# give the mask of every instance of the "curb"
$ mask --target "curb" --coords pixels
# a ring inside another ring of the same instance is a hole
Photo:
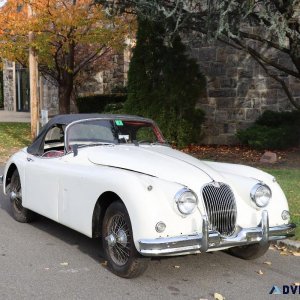
[[[300,252],[300,241],[299,241],[288,239],[284,240],[281,240],[274,243],[274,244],[278,244],[277,245],[282,247],[283,246],[290,250]]]

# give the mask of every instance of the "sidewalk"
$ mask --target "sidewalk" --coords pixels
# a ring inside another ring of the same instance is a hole
[[[20,112],[4,111],[0,110],[0,122],[15,122],[26,123],[30,123],[30,113],[28,112]]]

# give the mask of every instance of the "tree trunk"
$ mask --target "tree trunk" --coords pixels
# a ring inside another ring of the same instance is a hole
[[[72,88],[69,87],[65,85],[60,85],[59,88],[59,114],[69,114],[70,112],[70,99],[72,91]]]
[[[75,57],[74,50],[74,42],[69,43],[69,50],[65,57],[65,59],[66,65],[62,68],[61,73],[61,77],[59,83],[59,113],[62,114],[70,114],[71,99],[72,91],[73,93],[74,75],[74,55]],[[76,1],[74,0],[73,0],[75,5]]]

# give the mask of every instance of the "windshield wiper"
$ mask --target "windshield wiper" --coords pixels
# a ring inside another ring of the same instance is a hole
[[[168,146],[170,145],[166,142],[162,142],[158,141],[154,142],[142,140],[143,141],[133,141],[133,143],[137,146],[141,145],[139,144],[154,145],[161,145]]]
[[[98,142],[96,143],[84,144],[78,145],[78,148],[88,147],[92,147],[102,145],[108,145],[115,146],[115,143],[103,142]]]

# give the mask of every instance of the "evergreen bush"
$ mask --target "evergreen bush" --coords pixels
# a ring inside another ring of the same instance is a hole
[[[245,130],[240,131],[236,134],[238,138],[242,144],[246,144],[255,149],[262,150],[268,149],[270,150],[281,149],[285,149],[290,147],[299,145],[300,141],[300,111],[285,112],[281,112],[265,111],[256,121],[253,126]]]
[[[195,61],[187,56],[186,49],[178,35],[173,38],[172,41],[167,41],[165,29],[160,23],[156,23],[145,20],[139,20],[139,25],[137,35],[137,44],[133,51],[133,55],[130,64],[128,79],[128,97],[124,107],[126,113],[139,115],[151,118],[157,122],[168,141],[176,144],[181,147],[198,141],[201,133],[201,125],[204,119],[204,113],[200,110],[195,108],[196,103],[205,87],[205,77],[200,73],[199,68]]]
[[[126,95],[122,94],[123,95],[97,95],[93,96],[81,97],[77,98],[76,101],[79,113],[97,113],[112,112],[113,110],[114,105],[119,108],[121,107],[121,103],[125,102],[126,98]],[[112,109],[109,110],[108,107]]]

